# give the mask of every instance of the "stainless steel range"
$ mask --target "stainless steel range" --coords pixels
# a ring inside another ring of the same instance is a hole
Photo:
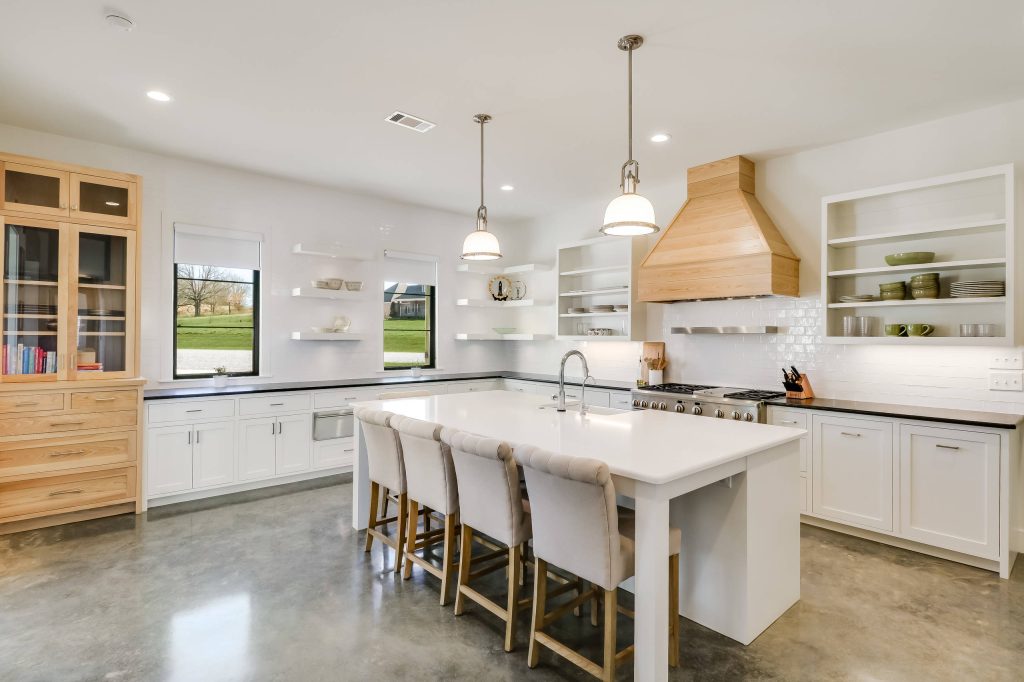
[[[766,423],[767,411],[764,401],[785,396],[784,392],[740,388],[718,387],[704,385],[668,383],[632,390],[632,402],[634,409],[654,409],[696,415],[763,423]]]

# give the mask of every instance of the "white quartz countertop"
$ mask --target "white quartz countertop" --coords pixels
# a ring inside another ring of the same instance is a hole
[[[613,474],[652,484],[667,483],[799,438],[806,432],[801,429],[648,410],[624,411],[614,414],[589,413],[582,418],[575,406],[563,413],[539,407],[552,404],[546,396],[504,391],[487,391],[470,393],[359,402],[353,405],[379,409],[506,441],[514,446],[528,444],[565,455],[591,457],[605,462]]]

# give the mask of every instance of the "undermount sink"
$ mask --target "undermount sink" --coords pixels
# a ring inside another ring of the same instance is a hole
[[[598,406],[587,405],[586,410],[587,413],[603,415],[612,415],[622,413],[623,410]],[[579,412],[579,401],[567,402],[566,403],[566,412]],[[557,410],[557,403],[541,404],[538,409],[547,410]]]

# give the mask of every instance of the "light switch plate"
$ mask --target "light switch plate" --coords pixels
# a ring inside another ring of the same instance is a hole
[[[989,389],[1001,391],[1024,391],[1024,371],[1000,370],[989,372]]]
[[[990,357],[989,368],[1003,370],[1024,370],[1024,350],[1014,349],[1004,349],[993,352]]]

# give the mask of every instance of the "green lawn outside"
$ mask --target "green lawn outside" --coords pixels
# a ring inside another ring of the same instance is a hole
[[[422,329],[426,323],[422,320],[384,320],[384,352],[426,352],[428,345],[428,332]]]
[[[177,318],[177,348],[182,349],[239,350],[251,350],[253,343],[253,317],[251,313],[228,315],[212,315],[197,317],[186,316]]]

